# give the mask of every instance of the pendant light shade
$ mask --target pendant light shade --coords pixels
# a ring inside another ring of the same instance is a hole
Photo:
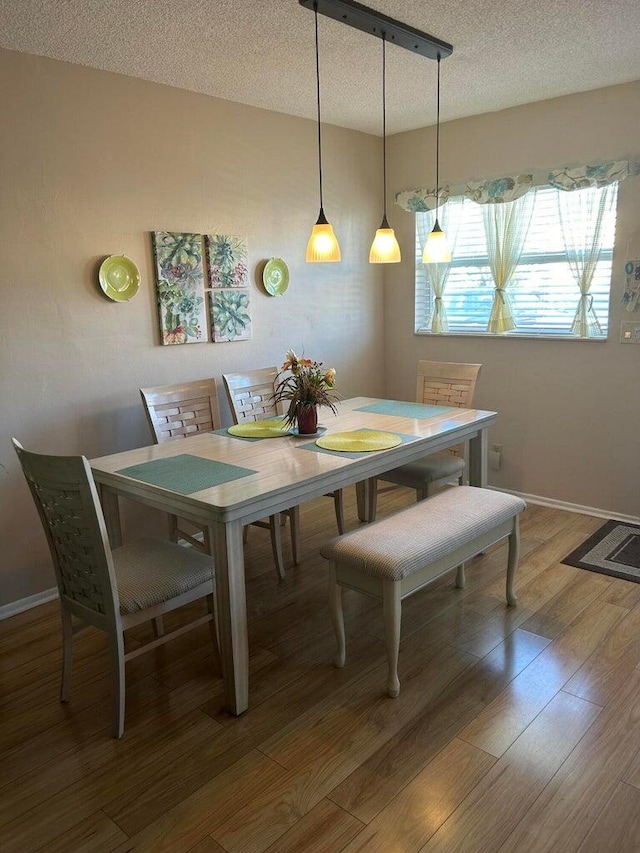
[[[422,263],[447,263],[451,261],[451,250],[445,234],[440,227],[438,219],[439,193],[439,137],[440,115],[440,72],[441,56],[438,52],[437,59],[437,112],[436,135],[436,186],[435,191],[436,197],[435,220],[434,226],[426,241],[422,257]]]
[[[306,261],[310,263],[323,262],[336,262],[341,260],[340,247],[331,224],[327,221],[322,208],[317,223],[313,226],[306,250]]]
[[[370,251],[369,258],[369,263],[395,263],[401,261],[401,255],[400,248],[393,229],[389,227],[387,220],[386,215],[379,229],[377,229]]]
[[[437,218],[433,229],[428,236],[423,253],[423,263],[448,263],[452,260],[451,250],[446,236],[440,227]]]
[[[323,207],[322,158],[321,123],[320,96],[319,58],[318,37],[318,6],[314,1],[315,31],[316,84],[317,96],[317,120],[320,209],[318,219],[312,230],[306,249],[306,261],[310,263],[327,262],[339,262],[341,258],[340,247],[332,227],[326,218]]]
[[[401,261],[401,255],[400,248],[393,229],[389,226],[386,207],[386,94],[386,34],[383,30],[381,35],[382,43],[382,86],[383,100],[382,104],[383,128],[383,217],[382,222],[376,233],[370,250],[369,263],[396,263]]]

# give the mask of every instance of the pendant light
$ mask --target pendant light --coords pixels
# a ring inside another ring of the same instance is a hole
[[[439,136],[440,114],[440,70],[441,56],[438,52],[437,59],[437,112],[436,135],[436,186],[435,191],[436,197],[435,220],[434,226],[426,241],[422,257],[422,263],[447,263],[451,261],[451,251],[445,234],[440,227],[438,219],[439,189]]]
[[[315,1],[313,5],[315,20],[315,46],[316,68],[317,100],[318,163],[319,170],[320,208],[318,219],[312,230],[306,249],[306,261],[311,263],[326,262],[337,262],[341,260],[340,247],[331,225],[326,218],[323,208],[322,159],[321,126],[320,91],[319,59],[318,38],[318,5]]]
[[[382,89],[383,97],[382,101],[383,133],[383,216],[381,224],[376,233],[370,249],[369,263],[396,263],[401,261],[400,248],[393,229],[389,225],[387,217],[387,209],[386,204],[387,192],[386,169],[386,34],[383,30],[381,35],[382,43]]]

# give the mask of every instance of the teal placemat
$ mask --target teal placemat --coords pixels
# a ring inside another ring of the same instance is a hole
[[[300,449],[313,451],[353,459],[369,456],[374,452],[384,452],[382,451],[340,451],[323,448],[317,445],[315,441],[310,443],[301,443],[297,445]],[[401,437],[402,444],[417,440],[421,436],[402,434],[393,431],[391,434]]]
[[[174,457],[150,461],[122,469],[116,472],[150,484],[164,487],[185,495],[255,474],[256,471],[227,463],[204,459],[190,454],[182,454]]]
[[[234,435],[228,432],[227,428],[223,428],[221,429],[217,429],[213,431],[213,434],[222,435],[231,438],[243,441],[254,442],[259,441],[264,439],[253,437],[249,437]]]
[[[448,412],[453,411],[455,407],[436,406],[407,402],[388,400],[378,402],[361,407],[355,410],[366,412],[403,417],[409,417],[417,419],[427,419]]]

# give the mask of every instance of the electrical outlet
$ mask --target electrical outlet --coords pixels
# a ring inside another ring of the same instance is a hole
[[[496,471],[500,470],[501,464],[501,453],[502,445],[494,444],[489,452],[488,457],[489,469]]]
[[[491,445],[491,451],[495,452],[499,454],[502,452],[502,447],[504,447],[500,444],[495,444],[495,443]]]
[[[640,343],[640,322],[634,321],[621,321],[620,343]]]

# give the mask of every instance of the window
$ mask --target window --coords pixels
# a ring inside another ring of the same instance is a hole
[[[536,189],[531,221],[520,260],[508,289],[516,327],[508,336],[535,335],[575,337],[571,329],[580,297],[580,290],[570,266],[561,226],[558,195],[564,191],[547,186]],[[443,299],[449,332],[490,334],[487,327],[494,299],[495,287],[488,260],[483,222],[483,206],[467,199],[455,198],[446,204],[448,221],[443,226],[449,235],[455,235],[456,241]],[[591,335],[601,339],[607,336],[613,248],[615,237],[617,182],[609,187],[611,202],[604,211],[601,229],[601,250],[589,291],[589,302],[601,326],[601,334]],[[421,259],[424,237],[433,225],[433,212],[416,213],[416,332],[429,332],[434,295]],[[573,221],[574,229],[589,230],[589,221],[585,213],[583,221]],[[598,194],[604,190],[589,188],[574,192]]]

